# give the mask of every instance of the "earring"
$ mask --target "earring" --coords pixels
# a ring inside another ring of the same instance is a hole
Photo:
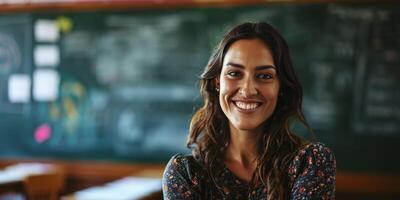
[[[214,89],[218,92],[219,92],[219,88],[217,87]]]

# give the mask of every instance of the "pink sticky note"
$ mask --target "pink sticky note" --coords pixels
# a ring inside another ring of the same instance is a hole
[[[48,124],[43,124],[36,128],[34,135],[34,139],[35,137],[36,142],[41,143],[42,143],[49,139],[51,135],[52,131]]]

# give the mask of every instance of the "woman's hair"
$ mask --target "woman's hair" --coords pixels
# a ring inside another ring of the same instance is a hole
[[[196,159],[203,161],[211,179],[218,186],[215,178],[216,160],[218,158],[222,159],[223,153],[230,139],[229,124],[228,120],[221,109],[219,103],[218,93],[216,90],[215,79],[218,78],[221,72],[225,54],[234,42],[243,39],[259,39],[265,43],[272,51],[274,62],[277,67],[277,74],[279,78],[280,86],[278,101],[274,112],[269,119],[264,122],[264,134],[260,134],[257,146],[257,166],[254,177],[257,182],[262,182],[268,191],[268,199],[287,199],[289,192],[288,178],[287,174],[289,165],[293,159],[302,144],[302,140],[290,130],[290,121],[296,120],[302,123],[312,132],[311,128],[306,121],[301,108],[302,102],[302,89],[298,79],[293,68],[287,44],[281,35],[270,25],[262,22],[252,23],[247,22],[239,25],[230,30],[216,48],[201,76],[200,85],[200,91],[204,101],[204,105],[198,109],[192,118],[187,143],[188,148],[191,148]]]

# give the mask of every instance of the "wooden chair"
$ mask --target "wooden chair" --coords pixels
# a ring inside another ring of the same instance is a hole
[[[64,177],[63,173],[51,172],[43,174],[41,174],[31,175],[26,178],[24,182],[25,193],[27,200],[55,200],[59,199],[59,195],[62,190],[64,186]]]

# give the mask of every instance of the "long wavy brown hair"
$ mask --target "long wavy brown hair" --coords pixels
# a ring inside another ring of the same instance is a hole
[[[280,88],[278,100],[274,113],[264,123],[264,134],[260,134],[257,146],[257,165],[253,180],[264,185],[268,192],[268,199],[288,199],[290,190],[289,182],[287,174],[288,167],[299,149],[305,143],[300,137],[296,136],[290,128],[291,122],[298,121],[310,130],[312,136],[312,131],[303,114],[302,109],[302,88],[293,68],[287,44],[281,35],[272,26],[267,23],[261,22],[253,23],[247,22],[237,26],[228,32],[217,46],[201,76],[200,83],[200,92],[204,101],[204,105],[196,111],[191,121],[187,145],[192,151],[195,158],[201,160],[205,165],[210,178],[218,187],[218,183],[215,178],[216,160],[218,158],[223,159],[224,151],[230,140],[229,122],[221,109],[215,83],[215,79],[220,75],[225,54],[232,44],[236,41],[243,39],[261,39],[272,51],[274,62],[277,67],[277,73],[280,83]]]

